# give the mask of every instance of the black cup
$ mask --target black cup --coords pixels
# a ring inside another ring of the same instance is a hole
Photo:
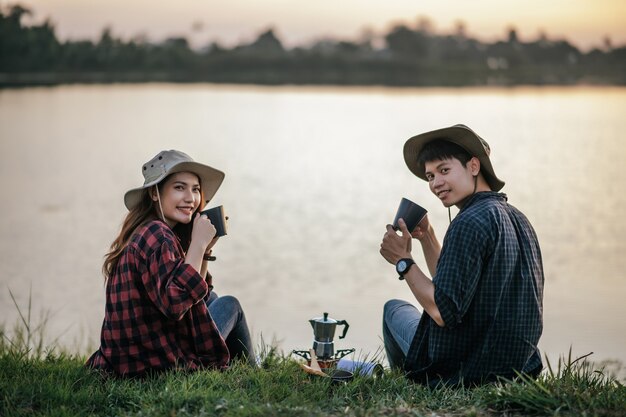
[[[207,215],[207,216],[216,229],[216,237],[220,237],[227,234],[227,227],[226,218],[224,212],[223,206],[218,206],[213,208],[202,211],[201,214]]]
[[[402,198],[396,214],[395,218],[393,222],[393,226],[394,230],[399,230],[398,220],[401,218],[403,219],[406,225],[409,232],[412,232],[419,223],[424,217],[427,213],[427,210],[415,203],[405,198]]]
[[[354,376],[352,372],[340,369],[336,369],[331,371],[327,374],[331,377],[332,384],[333,383],[337,384],[346,383],[352,380]]]

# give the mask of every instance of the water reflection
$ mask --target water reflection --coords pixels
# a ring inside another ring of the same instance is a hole
[[[620,173],[626,153],[620,134],[625,130],[626,88],[409,89],[357,88],[267,88],[200,85],[126,85],[122,86],[78,86],[0,91],[0,183],[7,192],[0,218],[0,313],[10,324],[17,318],[7,288],[25,305],[31,283],[35,308],[54,311],[49,333],[56,336],[70,326],[61,341],[83,352],[96,345],[104,304],[101,260],[125,213],[121,196],[142,178],[137,166],[161,149],[178,148],[227,172],[226,180],[211,205],[223,204],[229,216],[229,235],[215,247],[219,260],[212,270],[219,294],[235,293],[245,306],[253,332],[267,341],[276,338],[284,350],[309,348],[313,338],[307,320],[326,311],[351,323],[350,334],[334,346],[372,352],[382,345],[380,325],[382,305],[388,298],[408,298],[411,293],[377,252],[385,224],[392,220],[400,197],[405,196],[427,208],[440,238],[448,225],[447,211],[405,167],[402,157],[402,143],[415,133],[461,122],[471,126],[490,142],[496,171],[508,183],[502,191],[533,221],[542,245],[546,275],[545,330],[540,346],[554,357],[573,347],[575,355],[595,351],[596,359],[619,358],[626,361],[626,327],[624,323],[626,223],[622,214],[626,196]]]

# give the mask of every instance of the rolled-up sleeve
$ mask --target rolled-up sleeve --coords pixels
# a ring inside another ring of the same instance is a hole
[[[141,275],[143,285],[149,298],[162,313],[169,318],[179,321],[193,305],[204,299],[209,290],[208,284],[191,265],[184,263],[184,259],[176,255],[176,252],[169,241],[164,241],[149,257],[146,268]]]
[[[468,310],[479,282],[481,275],[483,263],[483,252],[487,245],[488,236],[475,224],[465,223],[461,225],[452,225],[446,235],[444,249],[441,253],[433,283],[435,287],[434,299],[446,328],[452,329],[462,323],[463,317]]]

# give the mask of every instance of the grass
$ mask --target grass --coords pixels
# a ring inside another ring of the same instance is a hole
[[[227,371],[172,372],[137,380],[106,378],[97,372],[84,368],[85,357],[56,350],[44,345],[42,327],[31,325],[30,314],[23,315],[20,311],[21,322],[10,335],[0,328],[0,416],[331,416],[511,416],[526,415],[549,416],[626,416],[626,387],[602,368],[598,369],[585,357],[574,359],[570,356],[561,359],[555,368],[548,363],[547,369],[536,381],[522,376],[514,381],[504,381],[474,389],[456,388],[429,389],[409,382],[398,372],[386,371],[382,378],[357,377],[347,384],[333,384],[329,380],[305,374],[294,359],[268,346],[261,346],[262,367],[256,369],[238,362]]]

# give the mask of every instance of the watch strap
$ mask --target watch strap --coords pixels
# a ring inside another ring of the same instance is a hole
[[[404,280],[404,274],[406,274],[411,267],[411,266],[415,264],[414,260],[410,258],[401,258],[396,264],[396,271],[399,275],[398,279],[400,280]],[[404,261],[407,265],[404,271],[400,272],[398,269],[398,264],[403,261]]]

